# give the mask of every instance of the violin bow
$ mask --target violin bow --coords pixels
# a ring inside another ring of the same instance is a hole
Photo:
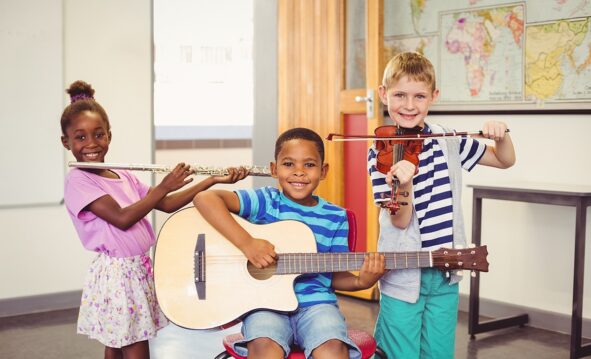
[[[468,132],[462,132],[454,131],[452,132],[424,134],[419,134],[387,136],[388,137],[373,135],[349,135],[333,133],[329,133],[326,137],[326,140],[336,142],[356,141],[379,140],[423,140],[435,138],[438,139],[448,139],[460,137],[462,138],[467,137],[475,137],[484,135],[482,131]],[[506,133],[511,132],[507,128],[505,132]]]

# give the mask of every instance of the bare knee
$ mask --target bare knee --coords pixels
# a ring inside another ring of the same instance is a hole
[[[134,343],[130,345],[122,347],[123,355],[123,359],[150,359],[149,350],[149,344],[147,340],[146,341],[142,341]]]
[[[121,348],[116,348],[105,346],[104,357],[104,359],[121,359],[123,358],[123,354]]]
[[[314,359],[329,358],[349,358],[347,345],[343,342],[336,339],[332,339],[325,342],[312,351],[312,356]]]
[[[265,337],[260,337],[248,342],[247,346],[248,352],[248,358],[283,358],[284,356],[283,348],[276,342],[269,338]]]

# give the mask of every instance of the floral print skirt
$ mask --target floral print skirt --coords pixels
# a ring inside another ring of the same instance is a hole
[[[157,331],[167,325],[168,321],[159,308],[155,293],[150,258],[145,255],[121,258],[111,257],[100,253],[93,261],[87,274],[83,289],[77,328],[77,333],[87,335],[91,338],[97,340],[106,346],[118,348],[155,337]]]

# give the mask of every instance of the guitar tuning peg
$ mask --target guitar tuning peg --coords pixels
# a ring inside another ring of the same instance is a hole
[[[471,277],[476,277],[476,272],[472,270],[471,273]]]
[[[457,270],[455,274],[458,276],[463,276],[463,271],[461,270]]]
[[[448,278],[450,278],[450,272],[448,271],[445,272],[445,277]]]
[[[470,243],[469,247],[471,248],[475,248],[477,246],[473,243]]]

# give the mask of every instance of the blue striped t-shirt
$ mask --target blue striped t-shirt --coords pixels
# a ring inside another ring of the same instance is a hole
[[[435,250],[453,242],[453,228],[452,217],[453,213],[452,198],[448,164],[444,155],[436,139],[424,140],[422,150],[418,157],[419,161],[418,172],[413,178],[413,204],[418,219],[422,248],[426,250]],[[370,147],[368,155],[368,170],[371,181],[375,204],[390,200],[391,189],[384,180],[386,176],[377,170],[376,165],[377,151],[374,144]],[[486,145],[470,138],[461,138],[460,143],[460,158],[462,167],[469,172],[476,165],[486,150]],[[431,133],[429,127],[425,125],[424,133]]]
[[[318,253],[331,252],[348,252],[348,222],[346,213],[344,209],[317,197],[318,205],[310,207],[301,205],[289,199],[280,191],[273,187],[263,187],[257,189],[237,190],[236,192],[240,200],[240,210],[239,215],[252,223],[259,224],[266,224],[284,220],[296,220],[304,223],[310,227],[315,236]],[[300,308],[320,303],[334,303],[338,300],[331,285],[332,273],[319,273],[317,274],[305,274],[300,276],[295,280],[294,289]]]

